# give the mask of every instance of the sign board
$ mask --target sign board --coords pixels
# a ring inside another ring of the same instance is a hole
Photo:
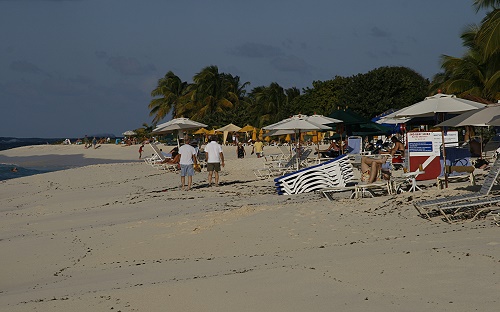
[[[440,156],[441,152],[441,148],[443,141],[442,132],[435,132],[428,131],[424,132],[408,132],[407,135],[409,169],[412,173],[417,170],[421,164],[425,173],[418,176],[416,180],[428,180],[437,178],[441,172]],[[444,138],[445,144],[447,146],[454,146],[458,145],[458,131],[448,131]]]

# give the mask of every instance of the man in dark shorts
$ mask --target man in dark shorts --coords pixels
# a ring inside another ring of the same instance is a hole
[[[206,145],[205,150],[207,162],[208,180],[208,185],[211,186],[212,182],[212,176],[215,175],[215,185],[218,186],[219,184],[219,171],[221,170],[221,166],[224,167],[224,157],[221,145],[216,142],[214,137],[209,137],[210,142]]]

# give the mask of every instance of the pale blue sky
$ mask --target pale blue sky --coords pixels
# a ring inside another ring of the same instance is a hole
[[[176,0],[0,0],[0,101],[1,109],[0,136],[33,137],[81,137],[86,134],[109,133],[117,135],[151,121],[147,107],[157,80],[170,70],[186,81],[191,82],[193,76],[206,66],[217,65],[220,71],[240,76],[242,82],[251,81],[250,89],[275,82],[285,87],[309,88],[314,80],[328,80],[337,75],[348,76],[366,72],[381,66],[407,66],[429,79],[439,71],[439,58],[441,54],[461,56],[464,52],[459,35],[466,25],[480,22],[486,13],[476,13],[471,0],[379,0],[351,1],[317,0],[304,1],[294,0]]]

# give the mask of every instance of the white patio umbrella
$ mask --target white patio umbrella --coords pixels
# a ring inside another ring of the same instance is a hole
[[[384,116],[385,117],[382,117],[378,120],[375,121],[375,123],[380,124],[393,124],[395,125],[405,123],[411,119],[412,118],[404,117],[400,117],[400,118]]]
[[[292,130],[296,133],[298,133],[299,142],[298,146],[297,169],[299,169],[300,163],[300,131],[322,130],[326,130],[331,129],[331,127],[316,123],[308,120],[308,115],[295,115],[274,124],[265,127],[262,129],[269,130]]]
[[[204,128],[202,127],[207,127],[207,125],[202,123],[191,120],[189,118],[179,117],[181,118],[176,118],[169,121],[165,123],[163,123],[157,126],[152,132],[153,133],[159,134],[171,132],[175,130],[193,129]]]
[[[344,122],[342,120],[324,116],[323,115],[313,114],[315,115],[308,116],[307,119],[309,121],[317,124],[326,125],[331,124],[340,123]]]
[[[498,117],[500,116],[500,104],[491,104],[479,109],[466,112],[440,123],[436,126],[446,126],[455,127],[466,126],[485,127],[489,126],[500,125],[498,121]],[[481,154],[483,147],[481,144]]]
[[[476,110],[485,106],[485,104],[459,98],[454,95],[449,95],[439,93],[433,96],[426,97],[423,101],[419,102],[388,115],[388,116],[397,118],[408,117],[412,118],[415,117],[420,117],[433,116],[437,114],[452,113],[462,113],[467,111]],[[444,142],[444,131],[442,131],[443,157],[444,162],[446,163],[446,154]],[[448,183],[446,169],[445,172],[445,186],[448,187]]]
[[[179,147],[179,134],[180,130],[198,129],[200,128],[207,127],[207,125],[191,120],[188,118],[181,117],[177,118],[171,120],[156,127],[152,132],[154,134],[163,134],[172,132],[177,130],[178,142]]]
[[[131,136],[136,135],[136,132],[132,131],[133,130],[129,130],[124,132],[123,131],[122,135],[127,136]]]
[[[496,117],[492,119],[492,120],[487,123],[487,125],[492,126],[500,126],[500,116],[496,116]]]
[[[437,125],[438,126],[448,126],[452,127],[469,126],[481,126],[483,127],[491,125],[493,124],[488,124],[500,116],[500,104],[490,104],[476,110],[472,110],[461,114],[455,117],[449,119]]]
[[[427,97],[422,101],[387,115],[387,117],[393,117],[397,118],[406,117],[422,117],[433,116],[437,113],[460,113],[481,108],[485,106],[485,104],[459,98],[454,95],[449,95],[439,93],[433,96]]]

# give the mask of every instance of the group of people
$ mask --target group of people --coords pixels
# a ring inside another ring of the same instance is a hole
[[[174,147],[170,152],[170,157],[165,159],[162,163],[174,164],[178,164],[180,170],[181,184],[181,190],[190,190],[192,187],[192,178],[195,173],[195,167],[199,167],[197,155],[198,155],[198,148],[192,145],[189,137],[185,137],[183,144],[180,148]],[[219,173],[225,165],[222,147],[217,141],[215,136],[210,136],[207,143],[204,148],[208,177],[207,181],[209,186],[219,186]],[[258,138],[253,145],[251,154],[255,153],[258,158],[263,157],[264,143]],[[237,143],[237,154],[238,158],[243,158],[246,156],[246,152],[241,142]],[[142,158],[142,154],[144,151],[144,144],[141,144],[139,151],[139,159]]]
[[[254,142],[253,143],[251,155],[256,154],[257,158],[263,157],[264,155],[263,151],[264,149],[264,144],[259,138]],[[246,155],[246,151],[242,143],[238,142],[236,152],[237,154],[237,158],[244,158]]]
[[[390,155],[393,163],[402,163],[405,155],[405,145],[395,136],[391,136],[386,144],[381,141],[374,145],[369,142],[365,142],[365,149],[369,150],[374,154],[379,154],[383,157],[373,156],[362,156],[361,161],[361,181],[372,183],[380,177],[387,179],[390,177],[390,171],[382,167],[386,162]],[[323,157],[329,157],[333,158],[339,156],[342,152],[342,147],[347,146],[347,142],[340,142],[332,141],[328,148],[324,150],[317,149],[317,152],[322,154]]]
[[[371,183],[375,181],[380,177],[380,178],[388,180],[391,174],[389,169],[383,167],[387,162],[387,158],[391,157],[393,163],[402,163],[404,159],[405,154],[405,147],[403,143],[395,136],[391,136],[390,140],[392,143],[392,147],[386,146],[386,150],[379,149],[378,154],[382,155],[382,157],[362,156],[361,161],[361,181],[367,182]]]
[[[192,187],[192,178],[195,173],[195,167],[199,167],[197,155],[198,155],[198,148],[190,144],[190,138],[186,137],[183,144],[180,148],[174,147],[171,152],[171,157],[166,159],[165,162],[173,164],[178,164],[180,171],[181,183],[180,190],[190,190]],[[217,142],[215,137],[210,137],[209,140],[204,149],[208,174],[208,186],[212,186],[212,180],[215,186],[219,186],[219,172],[221,171],[221,167],[225,166],[222,146]],[[142,150],[143,146],[141,146],[140,153],[140,157],[142,154]]]

